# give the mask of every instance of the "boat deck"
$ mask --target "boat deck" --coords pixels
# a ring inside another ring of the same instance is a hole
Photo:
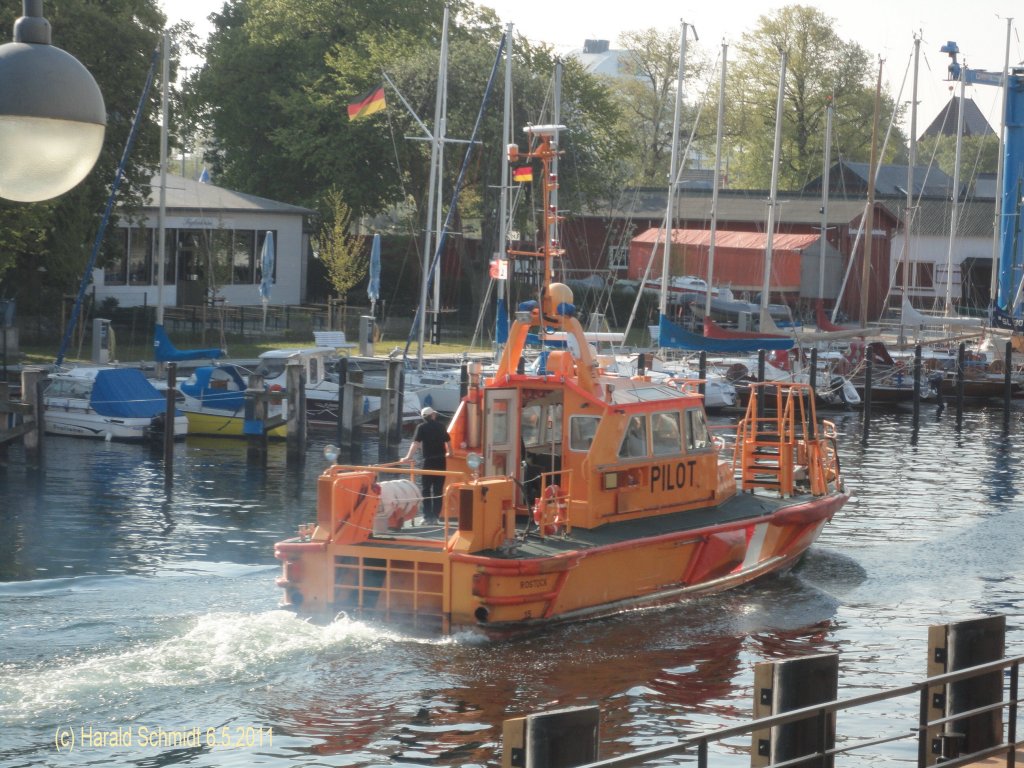
[[[825,501],[809,496],[801,496],[785,499],[754,493],[740,493],[718,506],[691,510],[637,519],[612,522],[594,529],[573,528],[569,533],[541,536],[533,525],[514,551],[485,550],[475,553],[481,556],[508,559],[523,559],[551,557],[569,552],[609,546],[614,544],[694,531],[768,517],[781,508]],[[365,545],[377,543],[383,546],[417,546],[417,542],[438,542],[443,540],[446,532],[444,525],[425,526],[421,525],[386,534],[375,534]],[[517,526],[521,532],[527,521],[520,519]],[[452,533],[455,524],[453,520],[446,533]]]

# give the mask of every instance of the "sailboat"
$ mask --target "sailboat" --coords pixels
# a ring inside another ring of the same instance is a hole
[[[849,498],[840,472],[834,424],[818,421],[806,384],[775,385],[770,417],[752,406],[738,425],[732,456],[712,437],[700,396],[643,379],[603,374],[585,338],[569,286],[552,281],[552,264],[560,249],[552,238],[551,163],[561,125],[527,127],[526,133],[540,142],[526,155],[542,163],[544,244],[535,255],[543,275],[539,300],[520,304],[496,373],[468,392],[447,429],[452,453],[445,470],[440,523],[414,525],[422,499],[415,478],[429,471],[402,465],[330,466],[319,476],[315,521],[275,547],[285,607],[303,615],[330,619],[342,612],[432,633],[468,630],[498,637],[721,591],[792,566]],[[518,372],[527,334],[551,328],[576,338],[574,347],[550,352],[544,373]],[[766,390],[755,384],[755,402]]]

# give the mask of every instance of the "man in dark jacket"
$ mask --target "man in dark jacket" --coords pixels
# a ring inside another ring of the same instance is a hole
[[[422,454],[422,469],[444,471],[446,467],[446,459],[450,452],[450,437],[445,427],[437,421],[437,412],[428,406],[420,410],[423,421],[417,428],[411,445],[403,461],[409,462],[418,448]],[[436,524],[439,520],[445,477],[426,473],[421,476],[423,500],[423,515],[425,524]]]

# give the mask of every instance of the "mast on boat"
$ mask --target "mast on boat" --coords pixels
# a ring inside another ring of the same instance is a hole
[[[960,190],[960,174],[962,143],[964,124],[966,76],[965,71],[961,70],[959,79],[958,114],[954,162],[953,185],[949,241],[947,250],[944,313],[948,317],[954,314],[952,303],[952,271],[953,255],[958,229]]]
[[[722,43],[721,68],[716,129],[715,163],[713,179],[707,274],[707,289],[705,299],[705,317],[711,318],[712,282],[714,271],[715,248],[717,228],[717,211],[720,182],[722,154],[722,141],[724,126],[724,106],[727,70],[727,56],[728,44]]]
[[[439,190],[442,181],[439,169],[443,156],[443,143],[445,139],[445,115],[446,101],[449,9],[447,4],[444,9],[438,72],[438,82],[435,104],[434,126],[431,138],[431,159],[428,184],[428,206],[424,234],[423,271],[420,296],[421,316],[418,332],[417,368],[422,371],[425,339],[426,313],[428,288],[431,278],[431,262],[433,237],[435,233],[440,233],[440,207],[436,203],[440,197]],[[432,336],[434,336],[439,316],[439,284],[440,262],[434,276],[434,318],[432,322]]]
[[[508,159],[510,164],[524,160],[540,160],[542,169],[542,220],[543,244],[539,251],[508,250],[509,255],[520,257],[534,257],[542,260],[543,276],[541,280],[541,291],[543,295],[550,284],[553,271],[554,259],[563,255],[564,251],[551,235],[557,231],[557,226],[561,218],[551,201],[553,193],[558,185],[558,179],[553,170],[555,159],[558,153],[558,134],[566,128],[562,124],[526,126],[523,130],[530,139],[536,138],[540,141],[535,148],[521,154],[517,144],[508,144]]]
[[[874,203],[877,179],[877,145],[883,63],[880,59],[876,89],[874,111],[872,127],[872,138],[869,168],[866,212],[861,221],[861,229],[865,232],[863,258],[861,278],[860,325],[865,328],[867,324],[870,271],[871,266],[874,224]]]
[[[160,154],[160,176],[158,206],[158,234],[157,253],[158,265],[156,325],[164,325],[164,294],[166,259],[166,191],[168,158],[169,84],[169,70],[170,48],[169,34],[165,29],[162,43],[163,49],[162,68]]]
[[[667,316],[667,306],[670,278],[670,254],[672,239],[673,220],[679,169],[678,152],[687,38],[687,29],[691,26],[682,20],[680,28],[679,56],[670,158],[668,195],[667,196],[661,277],[661,289],[659,301],[659,316]],[[710,292],[710,280],[707,286]]]
[[[909,301],[909,288],[910,254],[912,239],[912,226],[914,215],[914,187],[917,145],[916,133],[917,129],[917,108],[919,59],[921,36],[919,34],[914,36],[913,72],[908,167],[907,193],[905,217],[905,239],[902,263],[902,301],[904,307]],[[898,339],[900,344],[906,344],[904,315],[901,309]]]
[[[778,179],[780,161],[785,82],[788,57],[788,51],[782,50],[780,57],[780,74],[777,98],[772,167],[768,208],[766,242],[761,300],[761,313],[760,324],[762,328],[769,327],[769,299],[772,262],[773,239],[775,227]]]
[[[499,230],[498,257],[499,275],[496,282],[496,329],[495,338],[498,357],[508,337],[508,320],[506,302],[509,216],[510,168],[509,163],[501,163],[501,187],[499,201]],[[508,23],[506,27],[506,60],[504,86],[504,98],[502,132],[502,145],[507,148],[511,142],[512,98],[512,53],[513,23]],[[505,276],[502,276],[502,265],[505,265]]]
[[[824,300],[825,267],[827,242],[828,212],[828,206],[830,194],[830,176],[831,154],[832,126],[834,108],[830,98],[826,106],[826,125],[825,144],[823,158],[821,222],[820,233],[818,299]]]

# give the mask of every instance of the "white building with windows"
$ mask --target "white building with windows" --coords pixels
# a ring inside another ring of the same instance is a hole
[[[275,305],[299,305],[305,300],[307,267],[310,247],[307,223],[314,211],[169,174],[166,183],[165,262],[162,302],[165,307],[203,304],[205,297],[215,297],[232,306],[260,305],[259,286],[262,280],[261,251],[268,232],[272,232],[275,249],[274,283],[268,301]],[[122,306],[154,306],[159,303],[157,274],[159,177],[154,178],[150,197],[137,220],[122,219],[107,244],[93,276],[97,302],[112,296]]]

